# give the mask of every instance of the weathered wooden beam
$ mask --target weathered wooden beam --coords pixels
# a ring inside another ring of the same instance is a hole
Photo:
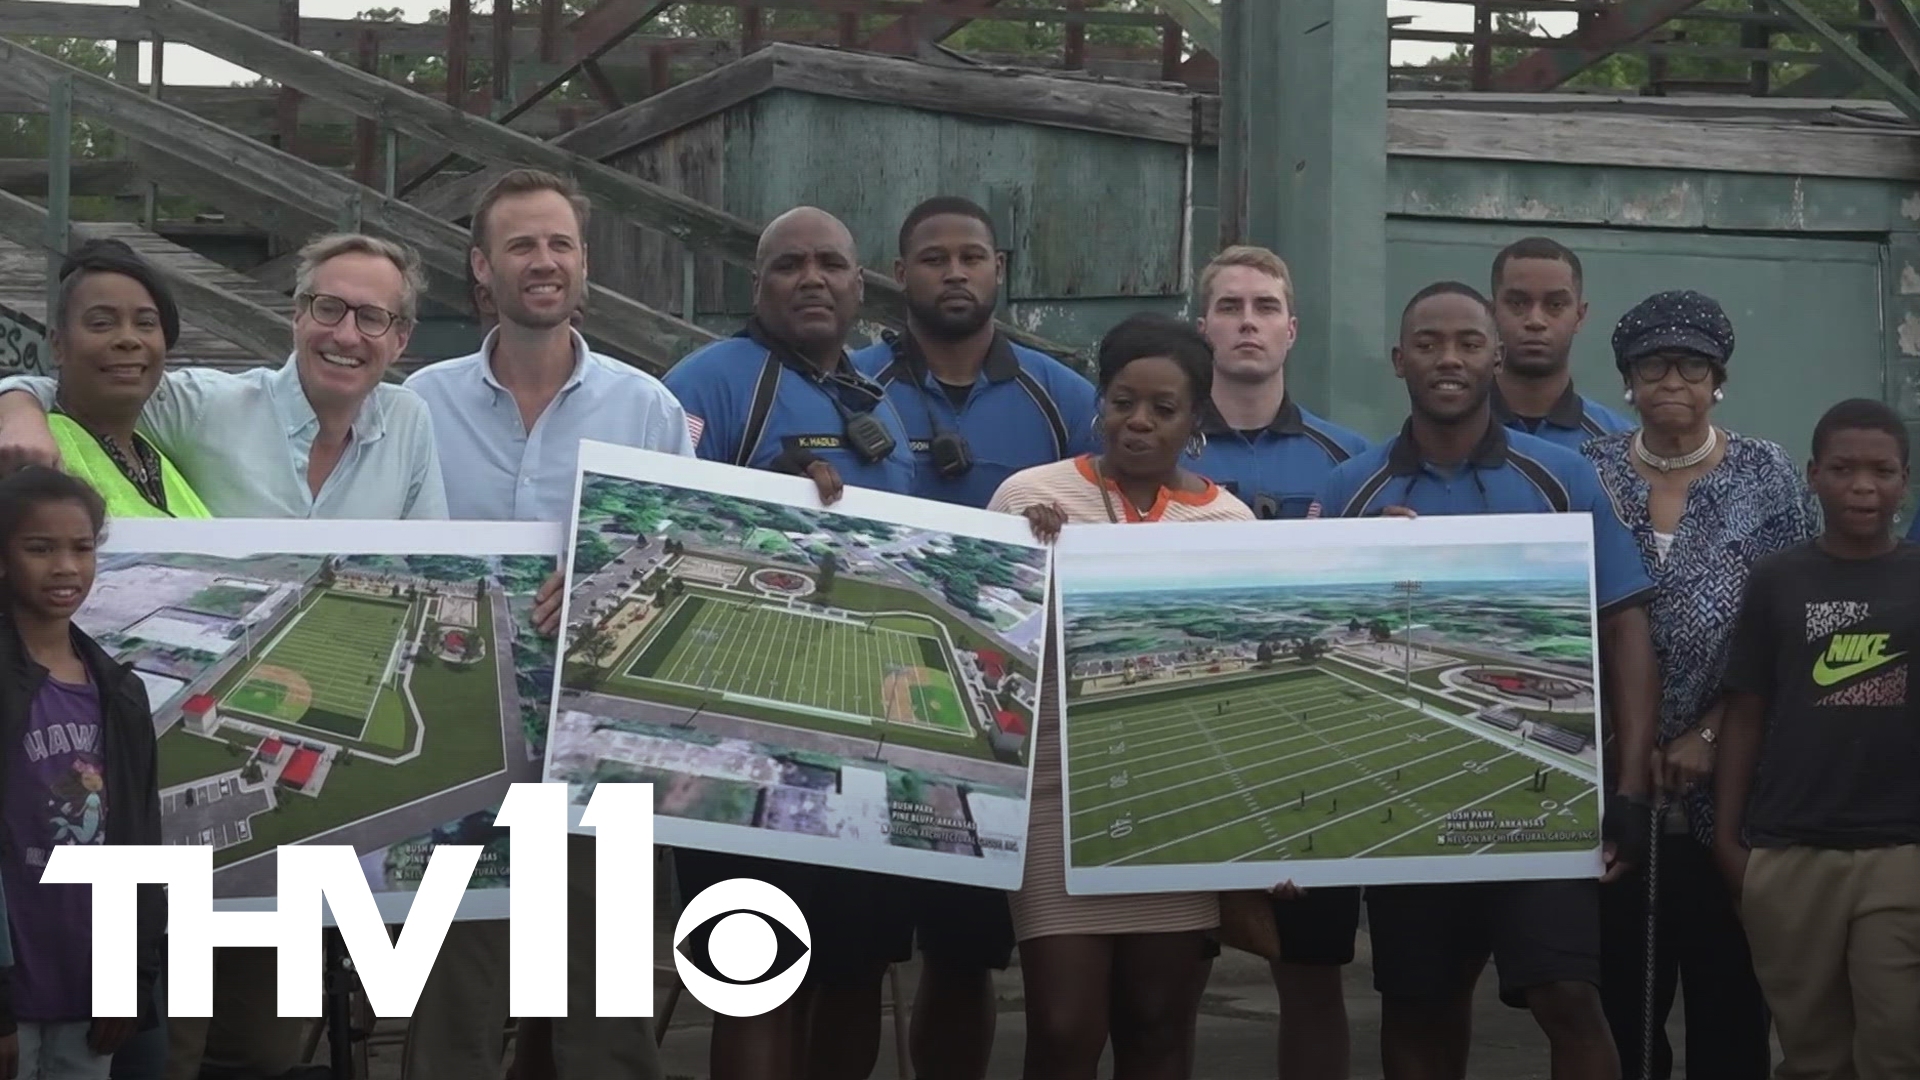
[[[592,64],[672,4],[675,0],[602,0],[579,17],[568,29],[573,55],[570,64],[497,118],[499,124],[508,124],[575,77],[585,65]],[[446,155],[422,169],[401,185],[399,192],[404,197],[461,156],[456,153]]]
[[[334,229],[344,209],[356,207],[361,228],[410,244],[443,272],[464,279],[468,245],[465,231],[408,204],[209,123],[166,103],[155,101],[18,44],[0,38],[0,82],[44,102],[55,77],[71,74],[76,109],[103,122],[143,145],[137,159],[150,177],[186,177],[180,185],[222,205],[232,202],[247,207],[244,215],[297,242],[317,230]],[[710,332],[607,290],[590,286],[594,339],[663,371],[693,346],[714,339]]]
[[[1904,0],[1866,0],[1872,7],[1902,56],[1906,61],[1909,73],[1920,72],[1920,20]]]
[[[673,87],[554,137],[552,145],[589,158],[604,160],[744,102],[772,87],[776,50],[770,49]],[[490,167],[419,193],[411,200],[429,213],[452,220],[465,218],[475,197],[506,170]]]
[[[1916,123],[1920,123],[1920,95],[1868,56],[1846,35],[1834,29],[1800,0],[1767,0],[1777,9],[1794,21],[1807,33],[1816,38],[1825,49],[1843,59],[1886,95],[1891,102]]]
[[[924,4],[928,11],[905,14],[870,35],[864,47],[869,51],[878,52],[914,54],[924,45],[937,43],[967,25],[972,20],[958,15],[948,15],[939,10],[943,8],[959,9],[965,6],[964,0],[930,0]],[[986,7],[995,6],[999,0],[986,0]]]
[[[1222,18],[1200,0],[1156,0],[1157,6],[1180,25],[1197,50],[1213,53],[1217,58],[1222,47]]]
[[[291,323],[283,316],[190,273],[182,273],[164,260],[149,260],[159,274],[167,280],[189,321],[225,340],[266,357],[283,355],[291,342]],[[26,199],[7,192],[0,192],[0,234],[30,250],[57,256],[64,254],[47,247],[47,211]],[[71,224],[74,240],[87,239],[100,232],[85,223]]]
[[[1683,12],[1699,5],[1703,0],[1619,0],[1587,20],[1560,45],[1539,48],[1493,76],[1491,85],[1494,90],[1543,91],[1557,87],[1615,52],[1621,44],[1634,41]]]
[[[533,167],[571,175],[600,207],[737,265],[753,267],[760,226],[664,187],[462,111],[435,104],[409,90],[260,33],[183,0],[152,0],[157,20],[175,37],[362,116],[376,117],[401,132],[442,145],[483,164],[501,167]],[[905,295],[893,279],[868,270],[865,283],[865,315],[889,327],[905,326]],[[1065,354],[1071,351],[1012,324],[999,324],[1008,337],[1030,347]]]

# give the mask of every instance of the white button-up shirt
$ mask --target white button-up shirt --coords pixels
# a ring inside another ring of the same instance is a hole
[[[570,521],[580,440],[585,438],[689,457],[694,453],[683,408],[660,380],[631,366],[590,351],[578,331],[571,334],[576,359],[572,374],[529,430],[512,393],[495,378],[489,362],[498,331],[490,332],[477,353],[432,364],[414,373],[404,385],[424,398],[430,409],[446,481],[451,517],[457,520]]]
[[[362,404],[343,455],[316,495],[309,486],[306,470],[319,423],[300,381],[296,359],[291,354],[280,368],[261,367],[234,373],[199,367],[171,369],[145,407],[138,426],[174,463],[215,517],[363,519],[446,519],[446,497],[429,412],[420,397],[398,385],[380,383]],[[0,381],[0,392],[25,389],[50,409],[57,383],[44,376],[15,376]]]

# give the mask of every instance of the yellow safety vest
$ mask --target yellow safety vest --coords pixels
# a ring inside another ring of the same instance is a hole
[[[57,445],[64,471],[88,482],[105,500],[109,517],[147,517],[212,518],[210,513],[170,460],[155,447],[154,452],[160,463],[163,490],[169,507],[165,510],[155,507],[123,473],[93,435],[68,416],[55,413],[47,418]]]

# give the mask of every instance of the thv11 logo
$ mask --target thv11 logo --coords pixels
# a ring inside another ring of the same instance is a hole
[[[438,845],[432,852],[399,934],[390,937],[353,846],[291,845],[277,848],[277,905],[274,911],[214,911],[212,847],[200,845],[54,847],[42,881],[93,886],[93,1016],[137,1017],[137,886],[160,883],[168,888],[168,1014],[177,1017],[210,1017],[212,952],[215,947],[268,947],[277,951],[279,1016],[316,1017],[322,1014],[322,901],[329,907],[374,1012],[381,1016],[411,1017],[483,850],[477,845]],[[674,962],[685,990],[715,1013],[742,1017],[764,1014],[791,998],[806,975],[811,954],[810,928],[788,894],[760,880],[735,878],[711,886],[687,902],[674,931]],[[523,1018],[568,1016],[568,785],[516,782],[504,801],[495,823],[509,829],[510,1012]],[[593,791],[581,821],[595,831],[595,1016],[651,1017],[653,979],[634,975],[653,971],[653,785],[602,783]]]

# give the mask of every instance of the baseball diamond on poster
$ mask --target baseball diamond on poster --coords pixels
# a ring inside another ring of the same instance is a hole
[[[1057,549],[1068,891],[1077,894],[1263,889],[1288,879],[1303,887],[1599,876],[1602,784],[1591,517],[1585,513],[1204,524],[1069,527]]]
[[[564,535],[556,524],[494,522],[126,519],[114,521],[99,554],[95,586],[74,620],[145,683],[156,724],[163,842],[213,847],[215,906],[228,910],[272,910],[277,886],[276,847],[296,843],[352,844],[383,915],[397,920],[406,913],[432,847],[439,842],[485,846],[457,918],[503,918],[508,914],[506,833],[492,828],[492,816],[512,783],[538,780],[556,653],[530,626],[534,593],[557,566]]]
[[[1019,518],[852,487],[828,510],[806,479],[583,441],[545,779],[572,784],[574,828],[594,784],[603,781],[655,783],[657,843],[1002,888],[1020,884],[1030,784],[1029,737],[1036,714],[1051,555]]]

